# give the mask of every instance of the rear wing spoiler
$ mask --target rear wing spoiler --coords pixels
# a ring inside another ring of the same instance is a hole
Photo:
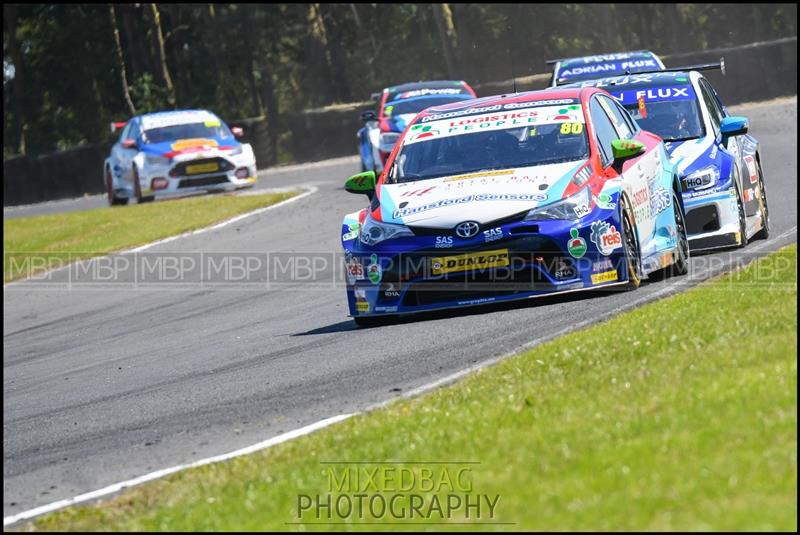
[[[381,92],[374,92],[376,93],[371,93],[370,98],[371,101],[379,101],[383,93]]]
[[[114,133],[117,129],[122,128],[124,128],[127,123],[127,121],[123,121],[121,122],[111,122],[110,125],[110,129],[111,133]]]
[[[584,56],[576,56],[578,57],[565,58],[545,60],[545,64],[548,66],[554,65],[559,62],[565,61],[571,59],[579,59]],[[630,52],[632,54],[639,53],[643,53],[647,52],[652,53],[652,52],[645,50],[639,50]],[[600,54],[603,55],[609,55],[607,54]],[[615,53],[610,53],[613,54]],[[588,57],[590,56],[585,56]]]
[[[641,71],[634,73],[627,72],[624,74],[647,74],[663,72],[674,72],[695,71],[720,70],[724,77],[726,70],[724,57],[721,57],[719,62],[691,65],[687,66],[666,68],[661,70],[645,71]]]

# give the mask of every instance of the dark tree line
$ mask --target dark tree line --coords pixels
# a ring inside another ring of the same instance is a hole
[[[263,4],[124,4],[58,5],[4,4],[4,155],[41,153],[108,139],[108,123],[137,113],[177,107],[211,108],[226,119],[265,116],[275,138],[281,131],[281,116],[287,112],[338,103],[364,100],[385,85],[432,78],[458,78],[475,84],[545,71],[544,61],[552,57],[647,48],[663,55],[797,35],[797,4]]]

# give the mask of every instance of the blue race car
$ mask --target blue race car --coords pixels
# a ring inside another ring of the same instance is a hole
[[[407,127],[389,157],[380,178],[371,170],[349,178],[345,189],[369,196],[370,206],[345,216],[341,231],[350,314],[359,325],[369,325],[383,316],[520,299],[555,293],[617,286],[632,289],[653,272],[686,274],[689,254],[678,180],[661,139],[641,128],[610,94],[596,88],[556,89],[483,98],[426,109]]]
[[[770,232],[768,205],[758,140],[747,134],[748,120],[744,117],[731,116],[710,83],[698,70],[724,69],[724,62],[712,64],[660,72],[608,78],[573,85],[599,87],[608,91],[630,112],[641,127],[662,137],[681,180],[689,239],[692,250],[737,246],[743,247],[753,238],[767,238]]]
[[[357,132],[362,171],[374,170],[378,173],[382,172],[385,162],[401,133],[417,113],[428,107],[476,98],[476,92],[464,81],[427,81],[399,85],[386,88],[382,92],[373,96],[379,96],[378,116],[371,110],[362,112],[361,117],[366,125]]]
[[[552,60],[547,61],[547,65],[553,65],[553,71],[550,83],[551,87],[616,75],[662,70],[665,68],[663,63],[659,57],[651,51],[640,50],[638,51],[598,55]]]

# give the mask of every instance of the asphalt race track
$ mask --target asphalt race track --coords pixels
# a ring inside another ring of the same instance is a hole
[[[132,478],[154,470],[237,449],[324,418],[361,410],[577,324],[603,321],[621,309],[677,291],[728,266],[738,253],[726,252],[693,257],[691,277],[646,283],[634,293],[581,294],[430,315],[386,326],[361,330],[348,318],[344,290],[330,282],[315,285],[281,276],[270,283],[243,287],[153,286],[136,288],[93,285],[64,289],[65,270],[53,274],[49,283],[32,281],[4,287],[4,516]],[[221,228],[152,247],[146,252],[187,253],[339,253],[339,232],[342,215],[365,205],[366,198],[343,191],[344,178],[359,170],[356,158],[261,172],[259,188],[312,184],[319,190],[297,201]],[[751,132],[760,140],[772,223],[771,240],[752,242],[744,252],[749,259],[796,241],[797,209],[797,104],[794,98],[732,109],[750,118]],[[82,209],[104,199],[97,197],[5,211],[4,216]],[[677,330],[702,323],[701,318],[675,318]],[[332,262],[320,270],[331,282],[335,273]]]

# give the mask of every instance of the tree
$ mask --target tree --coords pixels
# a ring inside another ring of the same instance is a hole
[[[136,109],[131,99],[127,78],[126,70],[120,40],[118,27],[115,12],[114,4],[109,4],[109,9],[113,34],[115,43],[117,61],[120,74],[120,80],[122,88],[123,99],[127,106],[131,116],[136,116]]]

